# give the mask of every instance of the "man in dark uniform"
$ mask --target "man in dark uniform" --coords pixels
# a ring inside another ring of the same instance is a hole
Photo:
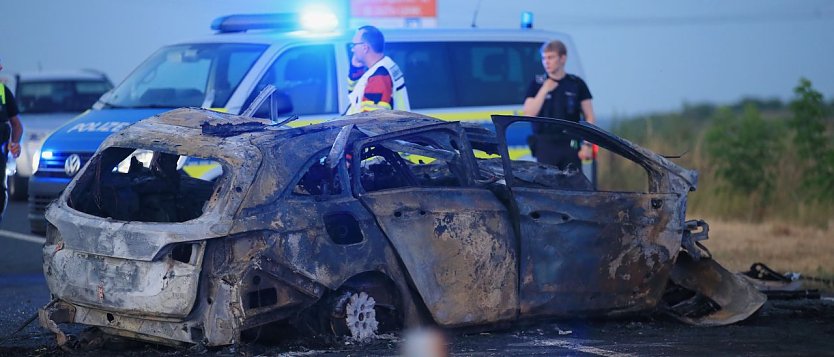
[[[2,216],[5,211],[7,200],[6,165],[9,152],[16,158],[19,157],[21,149],[19,142],[22,135],[23,129],[18,114],[18,108],[14,98],[11,92],[6,85],[0,82],[0,144],[0,169],[2,169],[2,180],[0,180],[0,208],[0,220],[2,220]],[[0,60],[0,72],[3,68],[2,63]]]
[[[525,115],[562,119],[579,122],[582,114],[587,122],[594,123],[595,119],[592,106],[592,97],[587,85],[580,77],[564,72],[567,59],[567,51],[563,42],[556,40],[544,44],[541,49],[542,63],[546,74],[537,75],[531,83],[527,92],[523,110]],[[565,135],[551,125],[533,123],[533,134],[527,139],[534,157],[540,162],[557,166],[563,170],[580,170],[581,160],[590,159],[592,154],[590,144],[582,141],[582,139]]]

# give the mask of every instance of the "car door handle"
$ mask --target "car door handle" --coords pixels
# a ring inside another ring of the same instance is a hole
[[[536,221],[544,223],[557,224],[565,223],[570,221],[573,219],[569,214],[563,212],[545,211],[532,211],[527,215],[531,218]]]

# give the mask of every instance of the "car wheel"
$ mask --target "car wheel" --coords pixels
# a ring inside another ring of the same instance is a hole
[[[392,293],[381,289],[367,289],[343,288],[336,293],[329,310],[329,320],[330,330],[338,337],[346,337],[358,341],[366,341],[374,338],[379,334],[398,330],[402,328],[401,312]]]
[[[28,195],[28,178],[22,177],[16,174],[8,178],[8,188],[9,198],[13,201],[23,201],[27,199]]]

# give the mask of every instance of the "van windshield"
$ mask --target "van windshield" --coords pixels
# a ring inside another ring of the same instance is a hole
[[[91,107],[99,97],[113,87],[107,79],[99,80],[48,80],[19,82],[17,89],[17,101],[21,113],[48,113],[71,112],[81,112]]]
[[[196,107],[219,108],[224,107],[234,91],[253,64],[266,49],[267,45],[239,44],[188,44],[164,47],[155,53],[138,68],[108,96],[104,98],[105,104],[111,107],[142,108],[161,108]]]

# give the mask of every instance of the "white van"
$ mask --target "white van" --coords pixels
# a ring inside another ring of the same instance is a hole
[[[43,215],[46,206],[55,199],[107,136],[141,119],[178,107],[202,107],[238,114],[244,111],[266,85],[273,84],[291,104],[283,115],[297,114],[302,118],[293,125],[303,125],[339,116],[348,106],[347,87],[352,31],[315,32],[298,27],[294,15],[233,15],[216,19],[211,27],[218,32],[208,38],[169,45],[158,50],[90,110],[55,132],[43,145],[38,169],[30,181],[30,219],[33,232],[45,232],[46,224]],[[446,120],[463,121],[482,121],[488,126],[490,114],[516,114],[520,112],[530,80],[542,70],[539,49],[544,42],[556,39],[563,40],[571,54],[577,53],[571,39],[565,34],[528,29],[493,30],[469,28],[465,29],[382,29],[386,40],[385,54],[391,57],[404,72],[412,111]],[[518,147],[511,155],[524,156],[529,129],[513,131],[508,144]],[[583,75],[577,56],[573,55],[566,71]]]

